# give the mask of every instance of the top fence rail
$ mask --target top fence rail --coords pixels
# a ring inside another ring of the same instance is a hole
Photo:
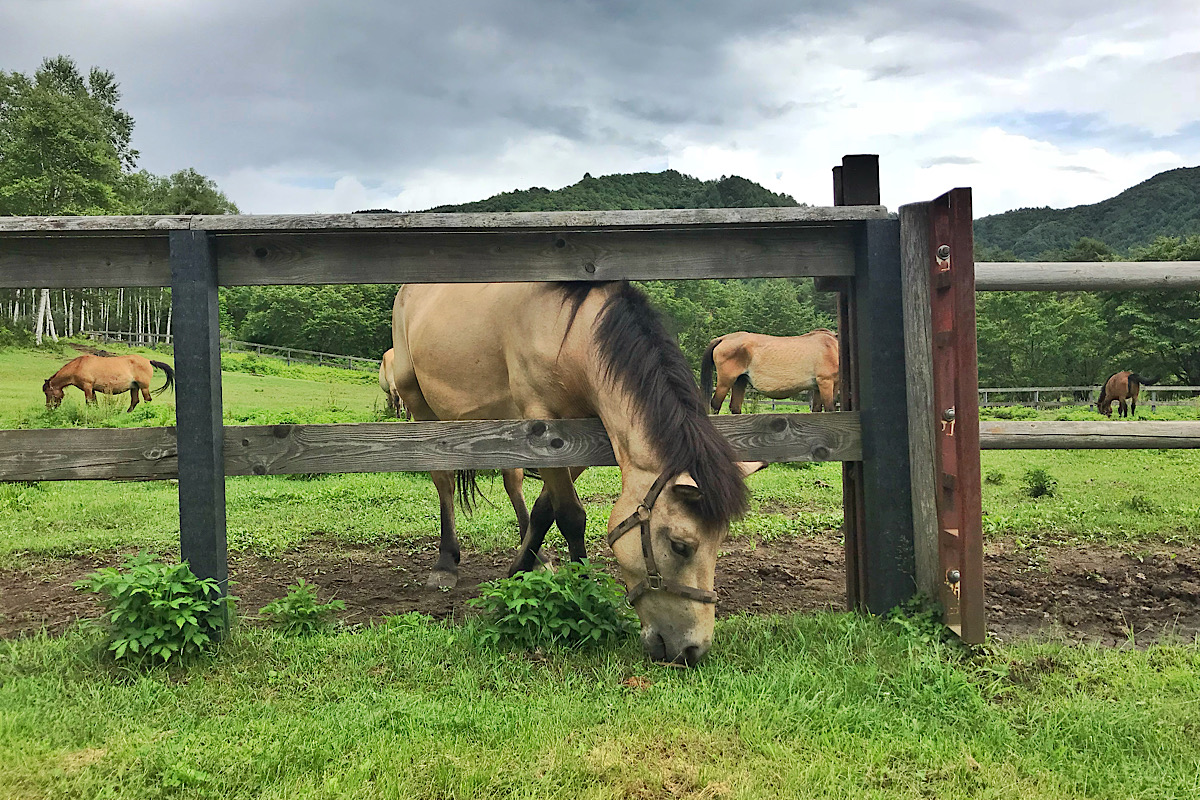
[[[223,232],[403,230],[472,231],[504,229],[613,228],[727,225],[819,224],[849,222],[888,218],[887,208],[881,206],[794,207],[581,211],[448,213],[427,212],[277,215],[217,215],[0,217],[0,234],[95,233],[134,233],[151,234],[172,230],[197,230]]]
[[[185,230],[209,232],[218,263],[218,281],[223,285],[610,280],[822,276],[853,275],[856,229],[862,221],[887,218],[887,208],[878,206],[729,209],[682,209],[635,211],[430,214],[243,215],[172,217],[0,217],[0,286],[16,288],[80,288],[170,286],[169,232]]]

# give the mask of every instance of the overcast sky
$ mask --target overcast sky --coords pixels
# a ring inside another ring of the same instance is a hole
[[[810,204],[831,204],[830,169],[846,153],[880,153],[883,202],[893,208],[964,184],[973,187],[977,215],[1026,206],[1065,206],[1098,201],[1165,169],[1200,165],[1200,3],[1195,0],[988,0],[978,3],[919,0],[716,0],[623,2],[619,0],[291,2],[258,0],[0,0],[0,69],[32,72],[44,57],[62,54],[117,74],[144,168],[162,174],[191,166],[213,178],[246,213],[349,211],[370,206],[417,210],[533,186],[559,188],[590,174],[674,169],[706,180],[736,173]]]

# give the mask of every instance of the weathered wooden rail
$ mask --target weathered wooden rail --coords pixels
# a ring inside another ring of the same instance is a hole
[[[980,262],[976,264],[975,287],[977,291],[1168,291],[1200,289],[1200,261],[1172,261],[1168,262]]]
[[[413,471],[437,469],[492,469],[525,467],[610,466],[616,463],[608,436],[598,419],[541,420],[225,426],[222,432],[224,472],[225,476]],[[178,477],[178,442],[175,428],[25,430],[0,433],[0,474],[7,480],[42,481],[96,479],[159,480]],[[859,413],[839,412],[831,414],[766,414],[716,417],[713,424],[729,439],[740,460],[758,461],[856,461],[862,458]]]

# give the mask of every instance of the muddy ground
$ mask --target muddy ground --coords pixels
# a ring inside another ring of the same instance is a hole
[[[1166,638],[1196,639],[1200,634],[1200,546],[1151,546],[1134,554],[1104,546],[1019,548],[1007,541],[987,545],[985,563],[989,631],[1002,642],[1025,637],[1053,637],[1118,645],[1133,639],[1139,646]],[[425,590],[423,582],[436,557],[436,541],[405,549],[348,548],[318,539],[273,558],[237,553],[230,558],[241,617],[253,618],[265,603],[284,594],[286,587],[302,577],[320,587],[322,599],[333,593],[347,604],[341,618],[351,625],[386,616],[416,610],[439,618],[464,616],[480,582],[503,576],[508,562],[503,554],[464,553],[458,588],[447,592]],[[843,552],[835,536],[762,544],[729,542],[718,566],[719,614],[791,612],[844,607],[845,591]],[[120,559],[112,555],[38,561],[24,570],[0,570],[0,638],[24,635],[43,629],[59,633],[76,619],[96,616],[101,609],[94,595],[73,590],[72,583],[98,567],[116,564]]]

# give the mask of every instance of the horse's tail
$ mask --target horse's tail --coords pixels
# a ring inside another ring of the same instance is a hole
[[[468,515],[473,513],[479,499],[483,499],[490,504],[486,497],[478,487],[476,470],[456,470],[455,479],[458,501],[461,509]]]
[[[701,382],[703,390],[703,398],[706,404],[711,402],[714,390],[713,379],[713,375],[715,366],[714,353],[715,349],[721,342],[724,337],[717,337],[711,341],[702,358],[701,365]]]
[[[159,395],[173,386],[175,373],[172,366],[164,362],[150,360],[152,366],[162,370],[166,376],[166,381],[163,386],[153,392],[154,395]]]
[[[1129,381],[1137,383],[1141,385],[1151,385],[1157,383],[1158,379],[1156,378],[1147,378],[1132,372],[1129,376]]]

